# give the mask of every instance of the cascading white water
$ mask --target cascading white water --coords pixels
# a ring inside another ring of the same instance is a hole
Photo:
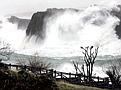
[[[80,55],[80,46],[88,46],[92,45],[96,46],[98,45],[101,49],[100,54],[113,54],[118,52],[114,52],[117,48],[119,49],[119,47],[117,47],[117,45],[121,45],[121,41],[120,41],[115,33],[114,27],[118,24],[119,20],[119,19],[114,16],[111,15],[109,10],[111,9],[103,7],[95,6],[93,6],[88,8],[84,11],[76,12],[69,10],[68,10],[64,13],[61,15],[59,15],[53,19],[53,17],[48,21],[46,30],[47,36],[44,46],[45,49],[52,48],[53,52],[55,50],[54,54],[55,53],[61,52],[60,53],[59,55],[73,55]],[[112,47],[113,46],[115,47]]]
[[[0,41],[3,41],[11,45],[11,48],[15,50],[16,52],[16,50],[20,50],[21,49],[23,45],[22,44],[26,36],[26,32],[23,30],[19,30],[17,29],[17,25],[15,24],[13,24],[9,22],[8,21],[6,17],[1,17],[0,19],[2,22],[0,25],[1,29],[0,27]]]
[[[117,55],[121,53],[121,41],[116,34],[115,27],[119,23],[119,19],[116,17],[110,14],[110,11],[113,9],[117,10],[119,9],[115,6],[113,7],[99,6],[92,6],[82,11],[74,11],[70,9],[65,10],[65,12],[63,13],[58,13],[50,17],[46,20],[46,29],[45,27],[46,38],[44,39],[44,43],[40,44],[39,45],[34,43],[34,44],[30,42],[26,42],[26,31],[24,30],[17,30],[17,26],[14,24],[12,24],[5,20],[2,20],[2,22],[0,32],[0,38],[10,43],[12,47],[16,50],[17,53],[30,54],[32,54],[36,52],[40,53],[41,56],[55,56],[59,57],[68,56],[78,56],[81,54],[80,51],[80,46],[88,46],[92,45],[101,47],[100,48],[99,51],[99,55]],[[33,43],[36,37],[36,36],[32,36],[31,40]]]

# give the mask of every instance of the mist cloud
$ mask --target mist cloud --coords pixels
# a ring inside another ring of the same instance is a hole
[[[47,10],[45,9],[50,8],[74,8],[81,9],[85,7],[87,7],[93,4],[102,4],[99,2],[103,2],[101,3],[104,4],[104,5],[112,1],[113,0],[109,1],[111,0],[103,0],[106,2],[99,1],[101,0],[33,0],[35,1],[31,0],[1,0],[0,7],[0,15],[16,14],[18,15],[17,13],[31,12],[28,14],[31,14],[37,11]],[[120,0],[116,0],[120,2],[121,2]],[[24,13],[23,16],[25,15]],[[29,16],[30,18],[30,15]]]

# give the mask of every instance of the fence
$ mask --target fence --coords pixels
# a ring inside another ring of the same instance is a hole
[[[34,67],[28,66],[24,65],[26,66],[18,65],[5,64],[5,67],[6,65],[9,69],[16,70],[22,69],[27,71],[31,71],[35,73],[37,75],[46,75],[48,77],[52,79],[58,80],[62,80],[67,81],[71,83],[84,85],[97,86],[97,87],[110,88],[111,84],[110,83],[109,85],[110,81],[108,77],[104,78],[96,77],[95,76],[91,77],[91,79],[89,82],[88,79],[89,77],[82,74],[77,74],[69,73],[61,72],[51,69],[47,69],[39,67]]]

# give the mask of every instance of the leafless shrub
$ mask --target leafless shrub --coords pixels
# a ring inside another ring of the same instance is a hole
[[[31,70],[33,72],[37,71],[36,70],[36,68],[47,69],[51,67],[51,63],[44,62],[39,56],[38,53],[35,53],[35,54],[29,57],[30,58],[26,60],[20,59],[18,59],[18,63],[17,64],[25,66],[26,65],[32,67]]]
[[[28,61],[28,65],[32,67],[41,67],[42,69],[46,69],[50,68],[50,65],[52,64],[48,63],[47,63],[42,60],[41,59],[38,55],[39,54],[35,53],[34,56],[31,57]]]
[[[121,61],[119,59],[119,62],[111,65],[109,66],[107,71],[106,72],[106,73],[109,77],[114,88],[121,88]]]
[[[4,42],[0,41],[0,56],[5,57],[7,59],[9,59],[10,55],[14,52],[10,47],[10,44],[7,43],[3,41]]]

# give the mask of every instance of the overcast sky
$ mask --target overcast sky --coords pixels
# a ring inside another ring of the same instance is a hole
[[[28,16],[26,15],[31,16],[31,14],[37,11],[46,10],[48,8],[77,8],[79,9],[90,6],[91,5],[97,3],[95,4],[100,4],[100,1],[102,0],[0,0],[0,15],[3,15],[14,14],[22,16],[21,15],[25,16],[23,15]],[[111,2],[111,0],[107,0],[108,1],[104,4],[109,4],[107,3]],[[117,0],[120,2],[121,2],[121,0]],[[105,0],[103,0],[105,1],[107,1]]]

